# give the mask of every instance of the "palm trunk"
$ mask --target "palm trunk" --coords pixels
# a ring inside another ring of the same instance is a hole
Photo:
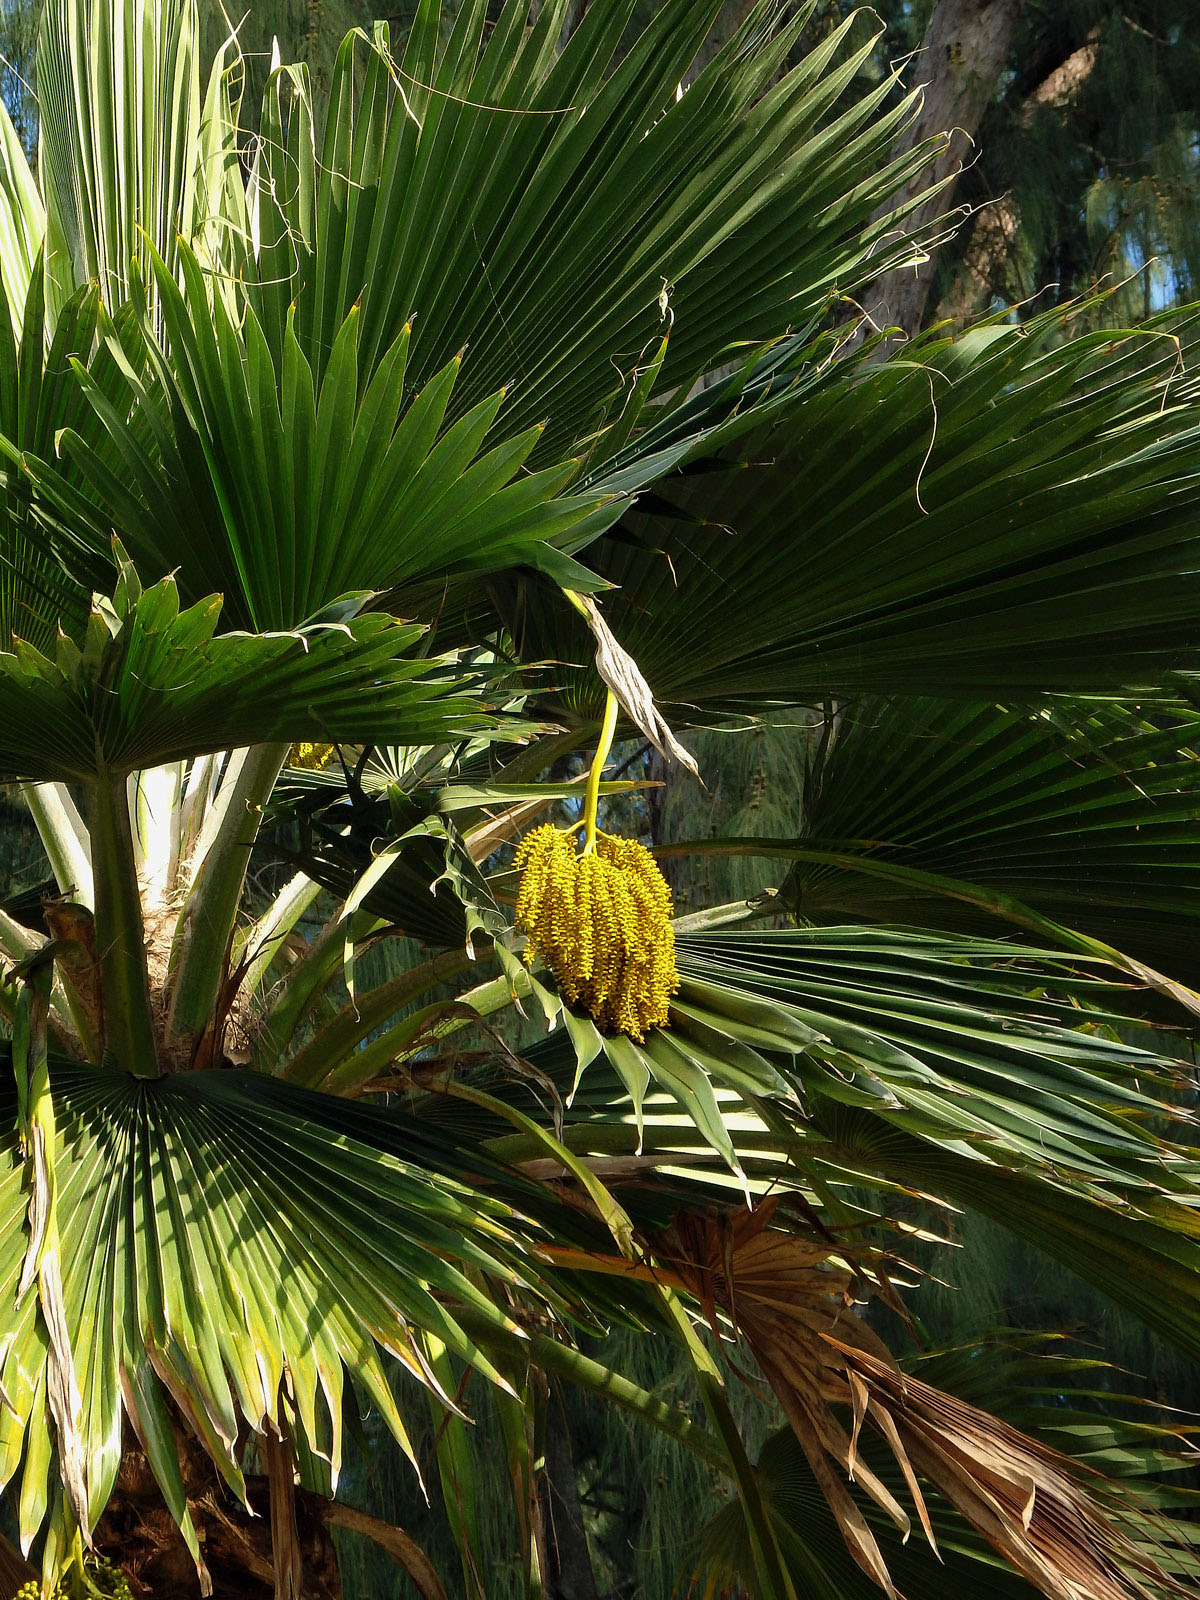
[[[186,1491],[213,1585],[212,1600],[275,1600],[278,1593],[272,1535],[272,1494],[267,1476],[246,1478],[253,1517],[244,1509],[222,1483],[205,1453],[192,1439],[177,1434]],[[164,1600],[199,1600],[201,1589],[191,1557],[160,1492],[140,1445],[127,1443],[113,1495],[95,1532],[97,1552],[127,1574],[135,1596]],[[298,1600],[343,1600],[336,1553],[328,1525],[334,1520],[321,1497],[297,1490],[294,1495]]]
[[[333,1529],[342,1528],[369,1540],[390,1556],[426,1600],[447,1600],[441,1582],[423,1550],[405,1532],[368,1513],[299,1487],[281,1492],[278,1472],[245,1476],[250,1513],[232,1496],[197,1441],[175,1428],[189,1510],[199,1534],[212,1584],[212,1600],[281,1600],[280,1572],[285,1567],[295,1600],[344,1600]],[[129,1434],[114,1492],[94,1535],[97,1553],[127,1575],[136,1600],[201,1600],[201,1589],[191,1557],[159,1490],[142,1449]],[[34,1573],[0,1538],[0,1600],[4,1600]],[[291,1451],[279,1440],[263,1452],[266,1466]],[[280,1534],[286,1547],[282,1563],[278,1547]]]
[[[207,845],[179,921],[171,952],[169,983],[171,992],[167,1021],[167,1040],[181,1060],[193,1056],[205,1036],[212,1052],[220,1022],[217,1009],[227,969],[250,852],[258,832],[263,806],[272,790],[289,750],[284,746],[261,746],[245,752],[237,771],[226,779],[208,820],[213,824],[208,841],[202,832],[196,853]]]
[[[99,963],[103,1037],[122,1069],[138,1077],[155,1077],[159,1071],[158,1053],[145,945],[145,933],[125,778],[102,777],[91,789],[91,846],[95,893],[95,937]]]
[[[10,1600],[26,1583],[37,1578],[37,1572],[4,1537],[0,1535],[0,1597],[4,1600]]]

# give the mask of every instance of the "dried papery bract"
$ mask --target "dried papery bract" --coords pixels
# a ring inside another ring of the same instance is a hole
[[[595,665],[598,673],[608,690],[628,716],[665,760],[677,762],[695,777],[699,777],[698,767],[692,755],[678,740],[657,707],[650,689],[635,660],[621,645],[603,617],[593,596],[565,590],[566,596],[588,623],[596,643]]]

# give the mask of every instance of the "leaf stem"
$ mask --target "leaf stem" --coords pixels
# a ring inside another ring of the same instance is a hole
[[[601,777],[610,753],[615,733],[619,706],[614,694],[610,688],[607,692],[604,716],[595,755],[589,772],[584,809],[585,836],[582,854],[586,855],[594,853],[596,848],[596,825]]]
[[[292,878],[250,930],[241,951],[241,960],[247,964],[241,987],[247,995],[253,994],[264,981],[279,952],[280,945],[319,896],[322,887],[300,871]]]
[[[330,1073],[343,1064],[366,1036],[392,1017],[404,1006],[430,989],[457,976],[486,957],[483,951],[474,959],[461,948],[443,952],[349,1002],[328,1025],[323,1028],[297,1052],[279,1075],[306,1087],[318,1087]]]
[[[64,895],[94,910],[93,871],[89,853],[87,832],[65,785],[49,783],[26,783],[21,786],[22,794],[41,839],[60,891]]]
[[[288,745],[257,746],[248,751],[229,787],[218,795],[217,806],[221,808],[220,821],[194,880],[179,919],[171,954],[171,997],[167,1028],[168,1038],[178,1042],[195,1041],[212,1019],[226,974],[227,959],[236,922],[250,851],[260,827],[263,806],[269,797],[288,752]]]
[[[349,918],[338,916],[327,922],[294,966],[275,987],[254,1038],[254,1068],[261,1072],[286,1076],[285,1049],[306,1015],[321,1003],[324,990],[342,964],[345,938],[349,937],[356,943],[368,937],[383,926],[382,920],[365,911],[358,911]]]
[[[105,1042],[122,1069],[137,1077],[152,1078],[159,1074],[157,1045],[151,1008],[142,911],[125,776],[102,774],[91,788],[91,844],[95,894],[95,932],[104,1007]]]
[[[533,1333],[520,1346],[533,1364],[629,1412],[664,1433],[725,1475],[734,1475],[729,1459],[719,1441],[687,1414],[577,1350],[541,1334]],[[494,1328],[469,1307],[455,1305],[455,1318],[464,1331],[486,1348],[498,1347]]]
[[[513,784],[532,781],[551,768],[556,760],[573,752],[586,739],[586,729],[575,727],[534,738],[511,758],[494,776],[493,781],[499,784]]]

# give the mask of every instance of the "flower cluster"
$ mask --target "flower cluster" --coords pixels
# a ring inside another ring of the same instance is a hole
[[[110,1597],[114,1600],[134,1600],[128,1579],[119,1569],[107,1562],[88,1556],[86,1580],[91,1594]],[[19,1588],[12,1600],[41,1600],[43,1586],[36,1580],[30,1580]],[[64,1577],[53,1591],[52,1600],[65,1600],[73,1592],[70,1580]]]
[[[667,1025],[670,998],[678,988],[670,890],[650,853],[635,840],[598,834],[595,851],[578,854],[573,836],[547,824],[531,830],[518,847],[515,864],[523,869],[516,911],[516,926],[529,936],[524,960],[529,964],[540,957],[553,974],[568,1001],[582,1005],[602,1027],[642,1041],[648,1029]]]
[[[289,758],[289,764],[294,767],[315,771],[323,769],[333,758],[335,752],[332,744],[302,742],[293,746]]]

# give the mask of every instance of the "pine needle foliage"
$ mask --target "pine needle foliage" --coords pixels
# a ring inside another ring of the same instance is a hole
[[[1110,325],[1145,319],[1168,306],[1194,298],[1200,270],[1200,210],[1197,206],[1198,52],[1193,9],[1185,0],[1137,0],[1131,4],[1098,3],[1094,0],[1033,0],[1023,8],[1010,63],[980,128],[976,151],[963,174],[957,197],[970,206],[999,206],[1008,236],[1001,250],[968,228],[942,259],[930,306],[957,309],[952,291],[962,253],[983,273],[995,305],[1039,308],[1089,292],[1100,280],[1123,286],[1098,312]],[[888,41],[896,50],[918,47],[931,7],[927,4],[894,9]],[[989,308],[987,298],[974,301],[976,313]]]

